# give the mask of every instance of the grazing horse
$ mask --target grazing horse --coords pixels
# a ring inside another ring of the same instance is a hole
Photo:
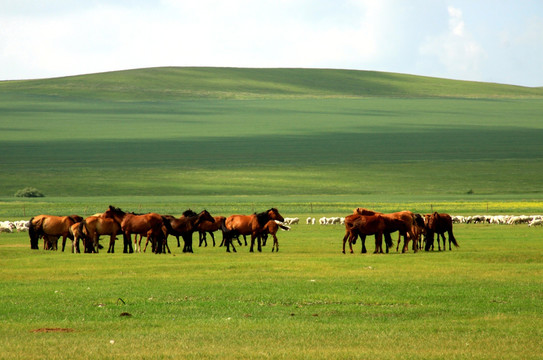
[[[399,231],[399,242],[402,235],[404,238],[404,246],[401,253],[408,251],[408,245],[409,239],[413,239],[413,248],[414,252],[418,251],[417,237],[413,234],[413,226],[415,222],[415,214],[410,211],[403,211],[385,214],[362,208],[356,208],[354,211],[355,214],[366,215],[372,215],[379,214],[385,216],[388,220],[388,227],[386,231],[388,234]]]
[[[449,250],[452,250],[451,243],[455,245],[455,247],[459,247],[459,246],[453,234],[453,230],[452,217],[448,214],[435,212],[432,214],[425,214],[426,235],[426,239],[425,250],[428,251],[432,248],[433,250],[434,234],[437,234],[437,238],[438,248],[440,252],[441,250],[439,238],[441,235],[443,242],[443,250],[446,251],[446,245],[445,232],[447,232],[449,236]]]
[[[123,253],[133,253],[134,251],[132,246],[131,237],[132,234],[147,236],[151,238],[153,242],[155,251],[160,252],[162,248],[162,241],[164,238],[164,233],[161,229],[166,221],[162,216],[156,213],[151,213],[139,215],[131,213],[126,213],[120,209],[110,205],[108,209],[103,216],[107,218],[112,218],[121,225],[121,230],[123,234],[124,246]]]
[[[50,249],[57,250],[57,242],[59,237],[63,237],[62,252],[65,248],[66,238],[73,240],[73,237],[70,232],[70,227],[83,219],[78,215],[66,216],[37,215],[39,216],[32,217],[29,222],[29,234],[31,246],[31,249],[38,249],[38,241],[40,237],[44,237],[44,249]]]
[[[387,248],[392,246],[392,242],[390,236],[387,232],[390,227],[390,220],[382,214],[366,215],[354,214],[346,217],[345,225],[346,229],[346,234],[343,240],[343,253],[345,253],[345,244],[348,238],[349,242],[350,252],[353,253],[352,244],[355,243],[357,236],[361,236],[362,248],[361,253],[366,253],[367,251],[365,244],[365,239],[367,235],[375,235],[375,249],[374,253],[383,253],[382,242],[383,235],[385,235],[385,240],[387,244]]]
[[[290,230],[290,227],[278,221],[274,220],[269,220],[264,227],[262,232],[263,246],[265,246],[267,239],[267,235],[272,235],[273,239],[272,252],[274,252],[274,250],[279,251],[278,240],[276,234],[279,228],[283,230],[288,231]]]
[[[258,251],[262,252],[261,243],[261,234],[265,225],[271,220],[277,220],[283,222],[284,218],[280,214],[276,208],[272,208],[268,210],[257,214],[255,213],[251,215],[230,215],[225,221],[223,227],[223,234],[226,240],[227,251],[228,253],[230,244],[234,248],[231,240],[234,235],[251,235],[251,243],[250,252],[254,252],[254,245],[255,239],[258,239]]]
[[[167,234],[176,236],[179,242],[178,236],[183,237],[184,244],[183,253],[189,252],[193,254],[192,234],[196,231],[198,231],[198,227],[201,223],[206,222],[214,223],[215,220],[206,209],[197,214],[190,209],[185,211],[180,218],[169,218],[167,221],[169,226]]]
[[[346,233],[343,239],[343,252],[345,255],[345,244],[349,239],[349,246],[352,255],[353,249],[352,243],[353,244],[359,235],[362,243],[362,253],[366,253],[366,235],[375,235],[375,249],[374,254],[383,254],[383,235],[385,235],[385,240],[388,247],[392,246],[392,241],[389,233],[387,237],[387,231],[390,225],[390,220],[382,214],[366,215],[352,214],[355,216],[350,216],[349,221],[345,220],[345,227]]]
[[[222,223],[225,218],[224,216],[214,216],[214,222],[206,221],[200,222],[198,226],[199,234],[199,246],[201,246],[204,241],[207,248],[206,232],[210,234],[213,241],[214,248],[216,244],[213,232],[214,232],[220,229]]]
[[[114,253],[115,242],[117,238],[116,239],[116,235],[122,234],[121,226],[120,223],[111,218],[104,217],[98,216],[90,216],[85,219],[81,222],[81,226],[84,230],[84,231],[92,242],[92,246],[95,250],[92,252],[98,252],[99,242],[99,237],[102,235],[109,235],[110,239],[108,253]],[[90,248],[86,246],[85,249]]]

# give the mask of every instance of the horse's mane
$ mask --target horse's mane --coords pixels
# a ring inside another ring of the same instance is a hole
[[[273,211],[278,212],[278,210],[274,208],[272,208],[270,209],[265,211],[257,214],[255,212],[259,225],[263,228],[270,219],[268,212]]]
[[[127,214],[119,208],[115,207],[111,205],[109,206],[109,210],[110,210],[115,213],[122,214]]]
[[[199,215],[193,211],[194,210],[189,209],[185,211],[181,214],[185,217],[193,217]]]

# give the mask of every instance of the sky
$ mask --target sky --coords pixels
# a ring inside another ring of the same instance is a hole
[[[0,80],[46,78],[158,66],[194,66],[272,68],[327,68],[383,71],[464,80],[490,82],[534,87],[543,85],[543,0],[207,0],[0,0]]]

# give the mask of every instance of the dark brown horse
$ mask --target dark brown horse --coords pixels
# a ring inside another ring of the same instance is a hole
[[[73,237],[70,232],[70,227],[74,224],[82,220],[82,217],[76,215],[68,216],[39,215],[30,219],[29,224],[29,238],[30,236],[31,249],[38,249],[38,242],[40,237],[44,237],[44,249],[50,249],[57,250],[57,242],[59,237],[63,237],[62,251],[64,251],[67,237],[68,238],[73,241]]]
[[[184,242],[183,253],[189,252],[193,253],[193,246],[192,234],[196,231],[198,231],[199,224],[206,222],[214,223],[215,220],[206,209],[197,214],[190,209],[185,211],[180,218],[169,218],[168,221],[169,228],[168,229],[168,235],[173,235],[177,237],[181,236]]]
[[[355,214],[366,215],[372,215],[379,214],[385,216],[388,220],[388,227],[386,233],[390,234],[399,231],[399,242],[402,235],[404,238],[404,245],[402,251],[403,253],[408,251],[408,244],[409,240],[413,240],[413,248],[414,252],[418,251],[417,237],[413,234],[413,226],[415,222],[415,215],[410,211],[403,211],[385,214],[362,208],[356,208],[354,211]]]
[[[390,227],[390,220],[381,214],[367,215],[354,214],[346,217],[345,220],[346,233],[343,239],[343,253],[345,253],[345,245],[348,238],[350,250],[353,254],[352,244],[356,242],[356,238],[360,236],[362,244],[362,253],[366,253],[367,251],[365,244],[365,238],[369,235],[375,235],[375,249],[374,253],[383,253],[382,244],[383,235],[385,235],[385,240],[387,243],[387,248],[393,245],[390,236],[387,232]]]
[[[214,216],[214,222],[206,221],[208,220],[202,222],[198,224],[199,238],[199,246],[202,246],[202,243],[204,243],[207,248],[207,243],[206,234],[209,233],[213,241],[213,246],[216,246],[215,238],[213,233],[221,229],[221,224],[226,218],[223,216]]]
[[[132,213],[126,213],[120,209],[110,205],[108,209],[104,214],[103,217],[113,219],[119,223],[123,234],[124,246],[123,253],[132,253],[134,252],[131,239],[132,234],[151,237],[154,245],[152,249],[158,249],[155,251],[160,252],[162,248],[162,242],[164,239],[164,234],[162,230],[165,220],[162,216],[156,213],[150,213],[139,215]]]
[[[254,252],[254,245],[255,239],[258,239],[258,251],[262,252],[261,238],[261,234],[265,225],[271,220],[277,220],[283,222],[284,219],[275,207],[268,210],[257,214],[247,215],[232,215],[227,218],[226,219],[223,226],[223,234],[227,248],[227,252],[230,252],[229,247],[231,244],[234,251],[236,251],[232,243],[232,238],[237,235],[251,235],[251,243],[250,252]]]
[[[452,250],[451,243],[455,245],[455,247],[459,247],[459,246],[453,234],[453,225],[451,216],[448,214],[435,212],[432,214],[425,214],[426,239],[425,250],[428,251],[433,248],[434,234],[437,234],[437,242],[439,251],[441,251],[440,243],[439,238],[441,235],[443,243],[443,250],[446,251],[446,243],[445,234],[447,231],[449,238],[449,250]]]

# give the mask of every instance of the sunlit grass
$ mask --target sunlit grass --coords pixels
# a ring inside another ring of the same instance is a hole
[[[461,248],[445,252],[376,255],[368,254],[341,255],[342,226],[297,225],[289,232],[279,232],[281,252],[272,254],[267,246],[262,253],[251,254],[244,246],[235,254],[226,254],[223,248],[195,248],[195,254],[183,254],[175,247],[173,255],[135,254],[75,254],[29,250],[27,234],[2,234],[0,249],[0,298],[2,302],[0,335],[4,340],[3,357],[41,358],[46,354],[56,358],[218,358],[345,358],[370,357],[378,359],[399,358],[429,359],[442,357],[491,359],[498,358],[537,359],[541,334],[541,318],[543,261],[539,230],[523,226],[457,225],[454,230]],[[62,328],[75,330],[68,333],[34,333],[30,331],[41,328]],[[122,318],[121,312],[133,315]]]

